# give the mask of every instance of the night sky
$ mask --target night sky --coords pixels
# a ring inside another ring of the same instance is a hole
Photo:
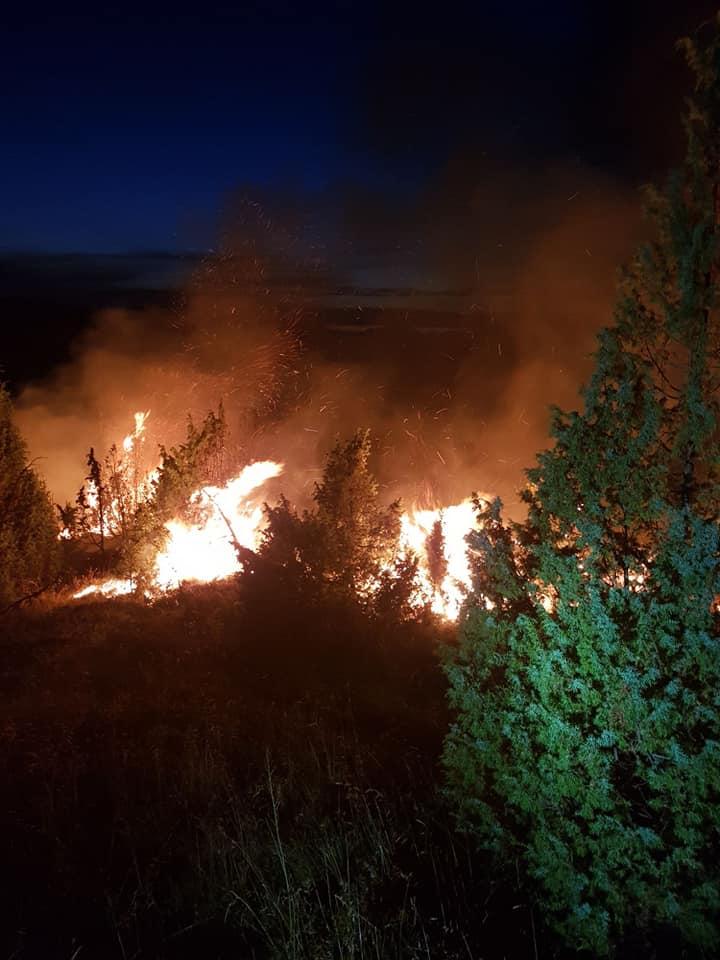
[[[123,5],[108,14],[96,6],[71,11],[21,4],[5,15],[0,43],[2,149],[0,188],[0,251],[103,252],[204,250],[212,247],[226,197],[238,190],[331,191],[349,183],[382,193],[411,195],[453,165],[464,171],[513,163],[537,170],[557,162],[574,162],[635,185],[663,170],[677,155],[679,139],[678,108],[686,77],[672,41],[712,12],[715,4],[698,2],[630,3],[563,2],[454,4],[406,5],[254,3],[140,10]]]

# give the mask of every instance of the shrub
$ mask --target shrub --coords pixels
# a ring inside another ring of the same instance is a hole
[[[10,397],[0,384],[0,609],[22,597],[51,584],[57,569],[58,543],[58,525],[55,519],[53,508],[43,483],[28,460],[26,447],[20,434],[13,422]]]
[[[289,587],[317,599],[342,599],[390,614],[392,608],[401,618],[408,613],[416,566],[412,558],[396,562],[400,528],[400,507],[398,501],[384,507],[380,501],[378,484],[370,468],[372,443],[369,431],[360,430],[347,443],[338,443],[329,454],[321,481],[317,484],[313,495],[314,507],[299,514],[284,497],[276,507],[267,507],[268,523],[260,556],[278,572],[282,570]]]

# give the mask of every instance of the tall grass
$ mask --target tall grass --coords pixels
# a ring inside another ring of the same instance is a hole
[[[533,956],[526,901],[498,886],[483,860],[454,831],[438,791],[437,756],[446,725],[441,678],[432,651],[421,637],[392,637],[395,647],[378,645],[332,631],[304,640],[298,629],[282,636],[273,624],[255,622],[230,586],[194,591],[148,608],[131,601],[50,606],[15,617],[1,641],[0,700],[0,859],[2,955],[20,960],[86,958],[375,958]]]

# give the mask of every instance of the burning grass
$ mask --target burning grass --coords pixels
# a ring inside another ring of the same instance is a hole
[[[163,484],[192,447],[196,437],[206,434],[214,455],[223,442],[224,420],[211,414],[199,434],[191,424],[186,445],[169,453],[161,449],[162,463],[142,467],[148,456],[142,452],[148,412],[135,413],[135,429],[99,463],[92,448],[88,457],[90,472],[74,506],[61,511],[65,524],[60,535],[62,540],[90,539],[104,552],[107,545],[118,541],[127,558],[130,553],[129,576],[100,578],[83,586],[73,594],[77,600],[91,595],[120,596],[138,591],[150,599],[186,583],[208,583],[226,578],[247,567],[247,551],[257,552],[263,545],[268,531],[268,512],[262,505],[268,497],[267,483],[284,473],[284,464],[270,460],[250,462],[224,482],[204,483],[189,489],[175,502],[174,510],[164,510],[143,558],[144,572],[138,576],[137,531],[163,500]],[[387,573],[412,559],[416,563],[410,601],[416,609],[426,607],[443,619],[456,620],[471,583],[466,547],[466,535],[476,527],[476,509],[471,499],[459,503],[431,509],[397,510],[397,535],[388,544],[379,569]],[[377,573],[359,587],[366,593],[375,593],[383,585]],[[369,441],[364,441],[365,464],[370,452]],[[338,446],[330,459],[344,448]]]

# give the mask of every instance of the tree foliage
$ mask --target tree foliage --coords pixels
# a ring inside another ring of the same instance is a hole
[[[148,492],[137,505],[122,548],[122,564],[124,571],[136,579],[140,588],[151,575],[153,563],[158,551],[163,548],[168,537],[167,522],[175,518],[191,520],[194,507],[192,494],[203,485],[217,482],[221,479],[226,436],[226,423],[222,404],[217,414],[210,410],[199,428],[188,416],[185,441],[171,448],[160,447],[160,464],[154,472]]]
[[[126,544],[133,531],[135,518],[140,504],[146,495],[144,476],[140,469],[136,451],[132,449],[121,452],[114,443],[102,461],[98,460],[93,447],[89,450],[86,461],[88,473],[73,505],[69,504],[59,510],[64,525],[72,537],[83,537],[96,545],[102,554],[108,542],[121,547]]]
[[[149,473],[144,467],[135,444],[121,452],[114,443],[105,457],[100,461],[91,447],[87,457],[88,474],[75,502],[60,509],[61,518],[72,539],[81,539],[96,546],[102,553],[111,547],[111,561],[124,574],[137,580],[139,588],[150,577],[155,556],[164,545],[168,535],[166,523],[173,518],[193,519],[194,502],[191,495],[203,485],[218,482],[223,479],[226,426],[224,409],[221,403],[217,413],[210,411],[199,426],[188,416],[184,442],[169,448],[159,447],[159,466]]]
[[[539,456],[524,491],[528,519],[518,524],[504,523],[499,502],[477,505],[484,528],[471,538],[475,603],[466,615],[457,652],[446,664],[456,721],[447,738],[444,755],[449,791],[463,823],[506,862],[521,860],[547,913],[569,942],[603,955],[631,930],[677,929],[688,942],[711,952],[720,944],[720,644],[717,599],[720,594],[719,521],[720,253],[720,26],[709,41],[683,43],[697,82],[687,115],[687,162],[662,191],[648,190],[648,209],[656,227],[656,240],[640,252],[624,274],[613,326],[601,332],[592,380],[583,392],[584,412],[553,412],[553,446]]]
[[[400,528],[400,501],[385,506],[381,503],[378,484],[371,470],[372,441],[369,430],[360,430],[346,443],[337,443],[329,454],[321,481],[315,486],[312,509],[300,513],[283,497],[276,507],[267,507],[267,526],[261,551],[262,558],[285,571],[286,580],[299,590],[318,599],[333,597],[385,608],[394,607],[397,612],[408,611],[416,563],[410,558],[395,564]]]
[[[0,608],[50,583],[57,570],[58,525],[46,489],[28,460],[26,447],[19,432],[13,422],[10,397],[0,384]]]

